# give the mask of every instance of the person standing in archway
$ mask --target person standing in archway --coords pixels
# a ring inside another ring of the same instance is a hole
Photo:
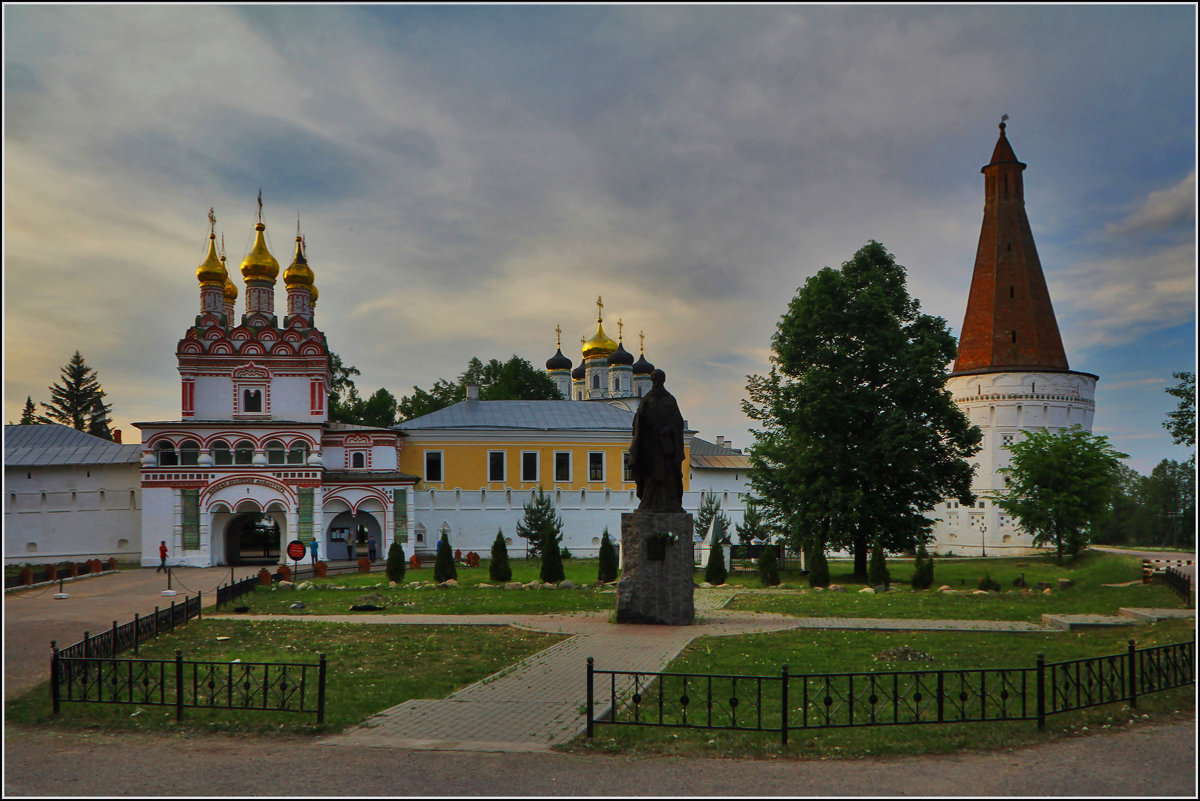
[[[375,536],[373,533],[369,535],[368,542],[368,558],[373,563],[377,560],[377,541]]]
[[[309,547],[312,563],[314,568],[318,560],[319,543],[315,537],[309,542]]]

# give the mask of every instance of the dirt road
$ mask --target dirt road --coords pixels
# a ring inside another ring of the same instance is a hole
[[[1164,796],[1195,797],[1196,720],[1189,720],[1064,740],[1035,748],[996,753],[893,759],[767,761],[690,758],[637,758],[589,754],[477,753],[330,746],[307,740],[270,740],[204,736],[6,731],[4,796],[52,795],[155,796],[165,795],[374,796],[576,795],[779,796]]]

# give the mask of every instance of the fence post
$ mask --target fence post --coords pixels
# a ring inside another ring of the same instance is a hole
[[[938,671],[937,676],[937,688],[936,692],[937,704],[937,719],[939,723],[944,722],[944,675],[943,671]]]
[[[176,714],[177,722],[181,722],[183,718],[184,685],[183,678],[183,668],[182,653],[180,649],[176,649],[175,654],[176,701]]]
[[[134,633],[133,646],[134,654],[138,656],[139,650],[140,632],[139,615],[135,612],[134,621],[134,627],[133,631]]]
[[[84,646],[84,654],[85,658],[91,656],[91,651],[90,632],[85,630],[83,642]]]
[[[1129,639],[1128,645],[1129,699],[1130,707],[1136,709],[1137,705],[1136,661],[1136,653],[1135,640]]]
[[[170,632],[173,633],[175,628],[175,608],[176,602],[172,599],[170,607]]]
[[[325,704],[326,674],[327,666],[326,655],[321,652],[319,660],[318,683],[318,700],[317,723],[322,724],[324,720]]]
[[[197,593],[197,619],[202,619],[202,608],[203,604],[202,597],[202,591],[198,590]]]
[[[111,636],[111,652],[108,656],[115,658],[118,653],[118,623],[115,619],[112,623]]]
[[[788,718],[789,706],[789,665],[785,663],[782,667],[781,686],[781,734],[782,744],[785,748],[788,743],[788,736],[789,722]]]
[[[594,699],[593,694],[594,662],[594,658],[589,656],[586,663],[587,679],[587,705],[586,728],[586,735],[589,739],[593,737],[594,730],[593,715],[593,703]]]
[[[1036,709],[1038,730],[1045,730],[1045,696],[1044,691],[1045,669],[1045,658],[1043,653],[1038,653],[1036,660],[1037,683],[1036,694]]]
[[[160,617],[159,611],[159,607],[156,604],[154,614],[154,635],[157,640],[159,635]]]
[[[60,711],[60,699],[59,680],[60,672],[59,655],[55,640],[51,640],[52,655],[51,670],[51,684],[52,710],[53,714],[57,716]]]

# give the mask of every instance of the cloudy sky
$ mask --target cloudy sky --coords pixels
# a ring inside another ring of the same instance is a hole
[[[871,238],[882,242],[907,269],[910,293],[959,331],[984,205],[982,176],[1004,112],[1015,153],[1025,163],[1026,204],[1072,368],[1100,375],[1095,425],[1145,473],[1161,458],[1187,458],[1162,428],[1173,371],[1194,370],[1196,355],[1196,12],[1193,6],[563,6],[26,6],[4,5],[4,415],[15,422],[27,395],[41,401],[76,348],[97,370],[128,442],[138,437],[131,421],[179,419],[174,347],[200,305],[194,270],[204,256],[211,205],[234,268],[249,247],[261,187],[271,252],[286,266],[299,213],[321,295],[316,316],[334,351],[361,370],[360,391],[385,386],[399,396],[461,372],[469,358],[525,357],[539,366],[554,352],[555,324],[563,326],[563,351],[578,363],[580,337],[594,332],[596,295],[604,295],[607,332],[622,318],[628,350],[644,329],[647,358],[664,369],[690,423],[706,438],[750,442],[741,406],[747,374],[765,372],[774,325],[799,286],[820,267],[840,265]]]

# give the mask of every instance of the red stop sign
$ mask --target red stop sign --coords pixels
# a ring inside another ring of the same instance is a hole
[[[295,561],[303,559],[307,552],[307,549],[304,543],[298,540],[292,540],[287,547],[287,553],[289,557]]]

